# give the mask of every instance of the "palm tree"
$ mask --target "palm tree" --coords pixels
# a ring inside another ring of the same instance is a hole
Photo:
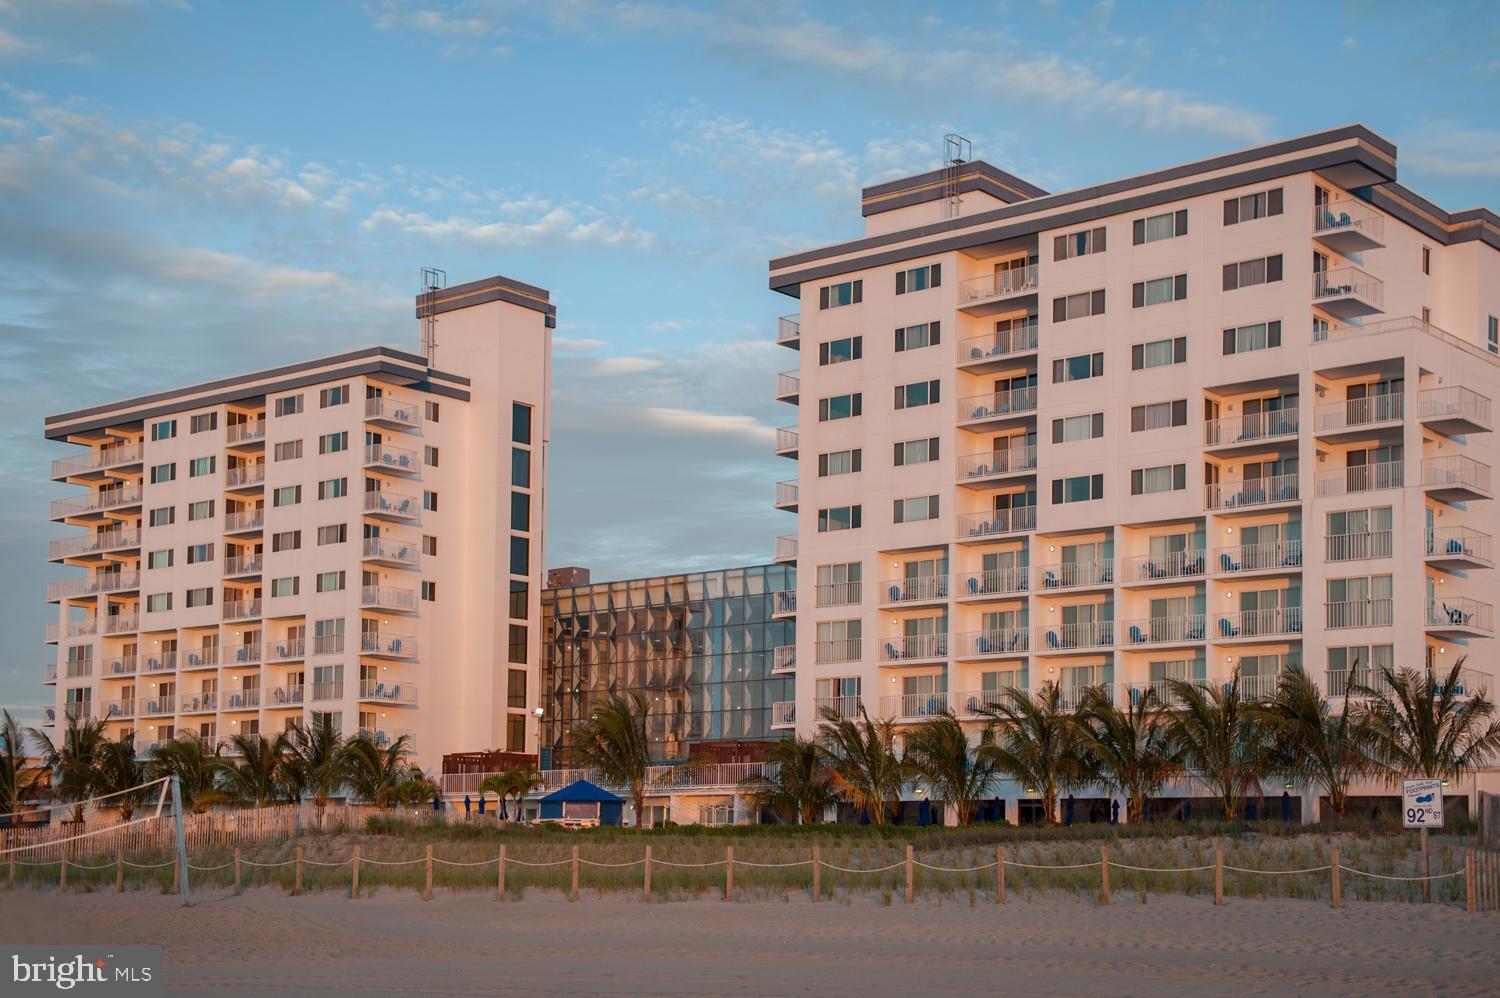
[[[1127,822],[1144,821],[1146,801],[1182,769],[1172,754],[1169,739],[1170,717],[1153,687],[1146,687],[1138,697],[1132,696],[1124,709],[1116,705],[1101,687],[1086,690],[1076,721],[1076,732],[1088,777],[1118,792],[1126,801]]]
[[[1270,771],[1290,781],[1319,786],[1326,792],[1336,819],[1345,817],[1349,788],[1352,782],[1373,771],[1370,756],[1370,730],[1365,712],[1349,709],[1348,696],[1337,714],[1302,667],[1292,667],[1281,676],[1274,695],[1251,709],[1267,728]]]
[[[225,768],[223,780],[224,790],[237,800],[252,803],[257,808],[262,808],[284,796],[290,745],[286,732],[278,732],[273,740],[257,734],[236,734],[229,741],[240,761]]]
[[[0,713],[0,812],[13,816],[20,810],[23,803],[35,798],[40,787],[44,773],[40,768],[32,769],[27,766],[26,743],[28,737],[7,709]]]
[[[1047,681],[1034,693],[1012,687],[994,704],[978,705],[978,712],[986,716],[993,733],[993,740],[980,746],[978,753],[993,762],[997,769],[1041,795],[1046,823],[1057,822],[1057,803],[1061,792],[1081,783],[1084,775],[1077,726],[1063,708],[1061,690],[1055,682]]]
[[[498,773],[492,773],[485,777],[478,787],[478,792],[481,809],[483,809],[486,794],[492,793],[503,802],[510,792],[510,786],[509,771]]]
[[[322,715],[309,727],[297,722],[289,732],[291,750],[288,767],[292,785],[297,788],[299,797],[310,794],[313,798],[319,827],[322,827],[324,813],[330,796],[345,783],[347,770],[344,749],[345,740],[334,726],[330,717]]]
[[[97,762],[97,776],[96,793],[100,795],[116,795],[109,798],[119,809],[121,822],[129,822],[142,796],[137,788],[143,781],[144,769],[137,756],[132,734],[117,741],[105,741],[100,747]]]
[[[362,733],[344,743],[343,758],[344,778],[349,789],[357,796],[379,807],[386,807],[392,800],[395,788],[408,780],[411,775],[408,744],[409,736],[403,734],[384,747],[376,745],[372,737],[366,733]]]
[[[1174,679],[1168,681],[1175,706],[1169,731],[1169,740],[1174,754],[1197,780],[1219,797],[1226,822],[1236,819],[1242,799],[1253,789],[1258,789],[1261,777],[1267,771],[1267,733],[1257,713],[1241,695],[1239,672],[1237,668],[1228,683],[1204,686],[1190,681]]]
[[[876,825],[885,824],[891,803],[899,802],[908,769],[895,755],[896,726],[893,720],[872,721],[861,703],[859,719],[844,717],[833,707],[823,707],[818,734],[818,744],[831,771],[833,788],[859,810],[871,815]]]
[[[225,768],[219,746],[191,732],[181,734],[156,748],[145,767],[152,778],[177,777],[183,806],[195,813],[200,813],[219,803],[226,802],[230,797],[219,788],[219,780]]]
[[[1500,753],[1500,721],[1494,720],[1495,706],[1484,690],[1460,694],[1464,658],[1457,661],[1442,680],[1431,671],[1380,669],[1387,689],[1381,692],[1361,685],[1355,691],[1369,698],[1362,710],[1364,722],[1369,725],[1369,753],[1375,768],[1391,784],[1408,777],[1452,780],[1485,766]]]
[[[637,828],[643,825],[646,776],[650,763],[647,721],[649,702],[642,693],[632,692],[627,695],[612,694],[594,708],[589,719],[575,728],[573,734],[577,755],[604,780],[627,788],[635,810]]]
[[[524,823],[523,801],[525,796],[545,788],[545,780],[540,772],[529,764],[509,770],[502,775],[506,776],[509,795],[515,797],[514,820]]]
[[[33,728],[27,732],[41,749],[44,764],[52,774],[52,787],[54,795],[64,801],[73,803],[73,821],[81,824],[84,820],[84,801],[93,795],[97,782],[97,766],[104,739],[102,720],[90,718],[80,719],[70,716],[60,744],[55,745],[45,733]]]
[[[967,734],[952,712],[946,711],[923,722],[907,733],[905,740],[905,760],[913,771],[925,779],[935,795],[954,808],[958,825],[967,825],[972,821],[979,801],[988,793],[998,776],[998,769],[993,756],[988,753],[971,753]],[[993,734],[987,729],[981,736],[981,745],[989,744]]]
[[[758,809],[768,809],[785,819],[800,824],[815,824],[824,812],[838,802],[839,797],[816,741],[793,736],[779,740],[767,749],[765,759],[772,767],[773,777],[758,774],[746,777],[738,785]]]

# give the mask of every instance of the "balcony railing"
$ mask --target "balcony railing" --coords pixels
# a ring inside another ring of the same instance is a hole
[[[1035,470],[1037,466],[1037,448],[1033,446],[1021,446],[998,450],[960,457],[958,461],[958,476],[960,481]]]
[[[1404,416],[1404,393],[1390,392],[1363,397],[1323,403],[1316,406],[1315,421],[1318,432],[1329,432],[1362,427],[1375,424],[1402,420]]]
[[[366,445],[364,451],[364,465],[403,474],[419,474],[421,470],[420,457],[415,451],[395,447],[382,443]]]
[[[382,395],[365,399],[365,419],[381,421],[398,424],[404,427],[414,428],[420,425],[422,413],[420,404]]]
[[[1013,566],[1005,568],[961,574],[955,577],[956,597],[962,598],[1023,593],[1029,591],[1030,571],[1026,566]]]
[[[858,638],[848,638],[844,639],[824,640],[814,642],[815,661],[819,663],[837,663],[857,661],[861,658],[862,639]]]
[[[851,582],[829,583],[817,585],[815,589],[816,605],[820,607],[853,605],[862,602],[862,582],[858,581]]]
[[[414,519],[418,517],[420,512],[420,502],[414,497],[383,491],[367,491],[364,495],[363,508],[366,513],[404,517]]]
[[[1037,290],[1039,286],[1037,265],[1033,264],[1022,268],[998,270],[992,273],[960,282],[958,289],[958,297],[960,306],[1018,294],[1029,293]]]
[[[1114,581],[1113,559],[1066,562],[1035,566],[1035,583],[1037,591],[1109,585]]]
[[[1037,388],[1032,386],[961,398],[957,403],[957,418],[960,423],[1001,418],[1035,412],[1037,407]]]
[[[228,710],[251,709],[260,707],[261,701],[261,688],[254,688],[226,691],[223,695],[223,709]]]
[[[1299,414],[1296,408],[1204,420],[1204,446],[1215,447],[1243,444],[1252,444],[1296,437],[1299,429]]]
[[[53,661],[44,663],[44,683],[55,683],[57,678],[57,663]]]
[[[1383,216],[1362,202],[1351,198],[1313,206],[1313,228],[1315,237],[1343,251],[1357,251],[1376,248],[1384,245]]]
[[[1492,563],[1493,540],[1490,534],[1465,526],[1432,529],[1428,531],[1426,549],[1428,557],[1443,557]]]
[[[775,539],[774,561],[796,560],[798,547],[798,538],[796,534],[778,535]]]
[[[1300,569],[1302,562],[1302,545],[1300,539],[1287,539],[1281,541],[1232,546],[1215,549],[1210,564],[1212,571],[1220,574],[1289,569]]]
[[[798,505],[799,491],[798,481],[792,480],[790,481],[780,481],[776,483],[774,505],[778,508],[794,508]]]
[[[105,720],[129,718],[134,716],[136,711],[136,698],[127,698],[102,703],[103,711],[102,716]]]
[[[223,619],[227,621],[257,618],[262,614],[262,601],[258,598],[228,601],[223,604]]]
[[[65,716],[72,720],[86,720],[92,716],[92,701],[84,701],[73,701],[65,703]]]
[[[1425,420],[1457,422],[1488,430],[1492,427],[1492,403],[1490,399],[1466,387],[1454,385],[1424,389],[1419,392],[1419,418]]]
[[[1377,694],[1388,694],[1392,692],[1392,687],[1386,679],[1383,671],[1376,668],[1361,667],[1356,669],[1328,670],[1326,674],[1327,695],[1331,697],[1343,697],[1353,695],[1366,695],[1367,690]]]
[[[255,508],[226,513],[225,519],[225,532],[234,532],[262,529],[264,522],[264,510],[260,508]]]
[[[1490,466],[1461,455],[1449,455],[1441,457],[1428,457],[1422,459],[1422,482],[1424,487],[1478,493],[1489,493],[1491,489],[1491,470]]]
[[[1025,685],[1021,680],[1019,673],[1015,673],[1014,678],[1003,682],[1001,688],[975,691],[950,692],[948,696],[949,705],[955,714],[963,716],[975,716],[984,714],[986,710],[1015,704],[1016,699],[1010,691],[1011,687],[1024,693]],[[1012,674],[1002,673],[1002,677],[1007,677]]]
[[[782,590],[775,593],[776,598],[772,614],[779,615],[795,614],[797,610],[797,595],[795,590]]]
[[[1205,486],[1205,507],[1210,510],[1219,510],[1295,501],[1299,499],[1299,483],[1297,474],[1284,474],[1240,481],[1215,483]]]
[[[1036,530],[1036,506],[1025,506],[998,510],[987,513],[965,514],[957,518],[957,530],[959,538],[976,538]]]
[[[1393,533],[1389,530],[1339,534],[1330,534],[1326,536],[1325,561],[1334,562],[1387,558],[1392,557],[1393,549]]]
[[[44,726],[51,726],[55,724],[56,716],[56,710],[54,706],[47,706],[43,708],[43,720],[42,722]]]
[[[265,476],[265,465],[261,462],[255,462],[228,468],[226,472],[226,487],[231,489],[263,484]]]
[[[1035,627],[1036,651],[1041,652],[1113,647],[1114,641],[1114,621],[1089,621],[1074,623],[1062,623]]]
[[[313,682],[312,687],[311,698],[316,701],[343,699],[343,681],[338,681]]]
[[[1444,599],[1428,601],[1426,615],[1428,628],[1453,628],[1493,633],[1493,608],[1491,604],[1465,597],[1449,597]]]
[[[1344,468],[1318,472],[1315,483],[1316,496],[1323,497],[1357,493],[1403,487],[1404,481],[1404,461],[1397,460],[1363,465],[1348,466]]]
[[[1282,607],[1217,613],[1213,615],[1217,622],[1213,638],[1217,640],[1237,638],[1297,635],[1302,634],[1302,607]]]
[[[97,621],[93,618],[69,620],[64,623],[50,622],[46,625],[46,641],[53,644],[63,638],[70,638],[97,634]]]
[[[947,575],[903,578],[881,582],[880,597],[881,603],[886,605],[916,602],[930,602],[948,599],[948,581]]]
[[[859,716],[862,703],[862,697],[858,695],[850,696],[824,697],[815,698],[814,706],[820,718],[825,710],[832,710],[839,718],[854,718]]]
[[[881,643],[879,656],[881,661],[887,662],[937,659],[947,657],[949,635],[945,632],[892,636]]]
[[[1393,621],[1393,602],[1390,597],[1361,600],[1329,602],[1325,603],[1326,617],[1326,627],[1330,629],[1361,627],[1390,626]]]
[[[881,698],[881,715],[891,719],[913,719],[943,715],[948,710],[948,695],[944,692],[933,692],[887,696]]]
[[[1143,618],[1123,621],[1123,644],[1128,645],[1152,645],[1199,642],[1206,639],[1205,620],[1204,614],[1188,614],[1179,616]]]
[[[169,716],[176,712],[176,697],[172,694],[162,694],[164,695],[138,698],[137,706],[140,713],[150,716]]]
[[[953,645],[956,657],[973,657],[1024,654],[1030,650],[1029,633],[1024,627],[994,628],[984,630],[953,634]]]
[[[52,478],[61,478],[122,465],[141,462],[142,449],[140,443],[134,442],[99,448],[88,452],[54,460],[52,464]]]
[[[797,427],[784,427],[776,429],[774,452],[779,455],[795,455],[799,445],[799,432]]]
[[[1148,694],[1153,694],[1157,703],[1167,706],[1179,706],[1184,700],[1174,691],[1172,679],[1162,678],[1124,684],[1126,696],[1131,704],[1140,704],[1144,702]],[[1182,678],[1177,681],[1186,681],[1197,687],[1207,689],[1214,684],[1208,680]]]
[[[1034,318],[1024,323],[1018,321],[996,331],[964,339],[959,342],[959,365],[963,365],[1035,351],[1039,345],[1039,322]]]
[[[127,547],[139,547],[141,532],[137,527],[86,534],[78,537],[72,537],[49,542],[48,555],[50,561],[70,557],[75,557]]]
[[[105,616],[104,630],[106,634],[116,634],[133,632],[139,629],[139,612],[131,611]]]
[[[140,503],[142,492],[138,483],[90,492],[50,502],[50,517],[56,519],[104,511]]]
[[[246,555],[230,556],[225,558],[224,572],[225,576],[231,576],[261,573],[263,566],[263,555],[259,553]]]
[[[777,342],[783,344],[797,343],[800,339],[800,316],[783,316],[778,319]]]
[[[385,537],[370,537],[363,540],[363,558],[393,562],[412,567],[418,567],[420,559],[420,551],[414,543]]]
[[[390,704],[417,705],[417,685],[409,682],[396,683],[383,681],[360,680],[358,698],[362,700],[377,701]]]
[[[795,402],[799,396],[800,388],[800,376],[798,371],[778,372],[776,384],[775,397],[779,400]]]
[[[1369,303],[1375,312],[1383,308],[1383,282],[1357,267],[1347,266],[1314,273],[1312,293],[1315,302],[1322,304],[1338,299],[1357,298]],[[1357,314],[1368,314],[1367,310],[1362,310]]]
[[[262,659],[263,647],[258,643],[236,645],[231,648],[226,648],[224,654],[224,664],[228,666],[247,665],[259,663]]]
[[[137,589],[139,585],[139,573],[133,569],[95,574],[77,578],[48,582],[48,600],[53,601],[124,590]]]
[[[178,706],[179,712],[189,713],[213,711],[217,709],[218,696],[216,691],[202,691],[194,693],[184,693],[179,695]]]
[[[1060,686],[1060,708],[1066,710],[1077,710],[1084,704],[1090,691],[1102,697],[1106,703],[1114,704],[1115,700],[1114,683],[1095,683],[1071,682],[1065,680]]]
[[[177,667],[178,655],[176,651],[166,651],[143,656],[142,671],[146,673],[158,673],[175,671]]]
[[[344,634],[340,633],[317,635],[313,638],[312,653],[316,655],[343,653],[345,646]]]
[[[217,646],[189,649],[182,653],[183,659],[183,668],[192,669],[219,665],[220,652]]]
[[[1133,556],[1121,560],[1121,571],[1120,578],[1123,583],[1168,580],[1200,576],[1204,573],[1205,563],[1204,551],[1200,549],[1168,552],[1158,555]]]
[[[235,424],[231,424],[226,427],[226,444],[231,445],[264,440],[266,421],[263,419],[254,419]]]
[[[66,678],[86,678],[93,676],[93,658],[68,658],[64,664]]]
[[[794,672],[796,665],[796,649],[794,645],[781,645],[772,648],[772,672],[776,674]]]
[[[411,589],[386,586],[361,586],[361,607],[384,607],[402,610],[415,610],[417,602],[416,590]]]
[[[418,640],[410,635],[390,632],[366,632],[361,635],[361,653],[366,654],[392,657],[413,658],[418,655]]]
[[[305,657],[306,645],[306,638],[285,638],[280,640],[273,641],[268,644],[268,660],[275,661],[295,660]]]
[[[271,707],[300,705],[304,700],[305,686],[301,684],[272,687],[265,693],[264,701],[266,706]]]
[[[772,704],[771,711],[770,727],[774,729],[792,728],[795,724],[795,701],[777,701]]]

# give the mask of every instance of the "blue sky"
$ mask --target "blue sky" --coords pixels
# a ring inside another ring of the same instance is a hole
[[[559,307],[548,562],[589,564],[603,579],[762,561],[792,518],[771,509],[772,482],[795,471],[769,454],[773,429],[795,418],[771,400],[774,372],[794,362],[771,344],[775,318],[796,304],[765,290],[768,257],[861,234],[860,186],[936,167],[944,132],[967,134],[978,156],[1054,191],[1359,120],[1399,144],[1402,181],[1449,209],[1500,205],[1500,17],[1492,3],[1434,5],[1414,21],[1408,3],[1164,3],[724,4],[384,0],[244,3],[96,0],[0,0],[0,436],[9,470],[0,481],[0,702],[31,716],[42,701],[44,594],[46,539],[77,531],[49,526],[45,502],[69,490],[45,482],[47,461],[64,451],[40,439],[46,413],[371,343],[416,346],[411,303],[421,265],[443,266],[455,282],[498,273],[550,288]]]

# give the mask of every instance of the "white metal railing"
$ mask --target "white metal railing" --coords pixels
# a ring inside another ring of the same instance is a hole
[[[246,530],[253,530],[262,528],[264,523],[264,510],[260,508],[254,508],[227,513],[225,519],[225,532],[234,532]]]
[[[1390,597],[1360,600],[1338,601],[1325,603],[1326,619],[1326,627],[1333,629],[1357,627],[1390,626],[1393,621],[1393,602]]]
[[[1373,322],[1365,322],[1359,325],[1331,325],[1325,329],[1314,328],[1312,339],[1315,343],[1332,342],[1350,338],[1396,333],[1415,333],[1431,337],[1487,363],[1493,363],[1493,354],[1474,342],[1464,339],[1414,316],[1405,316]]]
[[[795,533],[788,535],[778,535],[775,539],[774,560],[796,559],[798,549],[798,537]]]
[[[844,639],[822,640],[814,642],[815,663],[837,663],[857,661],[861,658],[862,638],[846,638]]]
[[[312,652],[317,655],[328,654],[335,654],[343,652],[345,647],[344,633],[335,633],[333,634],[318,635],[313,638]]]
[[[1342,697],[1352,695],[1363,695],[1366,690],[1372,691],[1377,694],[1387,694],[1392,692],[1392,688],[1381,669],[1361,667],[1354,669],[1328,670],[1326,674],[1327,695],[1331,697]]]
[[[1299,499],[1299,483],[1297,474],[1285,474],[1232,482],[1213,483],[1205,486],[1205,507],[1211,510],[1216,510],[1294,501]]]
[[[139,588],[139,572],[132,569],[98,573],[77,578],[48,582],[48,601]]]
[[[1280,541],[1223,547],[1215,549],[1209,563],[1211,571],[1219,574],[1299,568],[1302,562],[1302,543],[1300,539],[1285,539]]]
[[[1035,385],[961,398],[957,401],[957,418],[960,423],[1035,412],[1037,405],[1037,390]]]
[[[1422,389],[1419,393],[1419,419],[1458,419],[1487,429],[1492,427],[1492,400],[1464,386],[1453,385]]]
[[[1469,558],[1485,562],[1492,562],[1493,543],[1491,534],[1466,526],[1433,528],[1427,532],[1426,549],[1428,556],[1437,557],[1445,556]]]
[[[406,657],[416,657],[418,653],[418,640],[410,635],[388,632],[366,632],[361,634],[361,653]]]
[[[358,728],[359,733],[369,737],[377,748],[388,748],[401,738],[406,738],[405,746],[410,750],[414,748],[414,733],[413,729],[380,726],[373,728]]]
[[[176,697],[170,693],[157,696],[138,697],[138,710],[145,715],[154,716],[172,715],[176,711]]]
[[[958,461],[958,476],[960,480],[983,478],[998,475],[1034,470],[1037,466],[1037,447],[1024,445],[1002,450],[997,450],[960,457]]]
[[[774,728],[789,727],[795,725],[795,701],[777,701],[772,704],[770,726]]]
[[[1035,647],[1038,652],[1111,647],[1114,643],[1114,621],[1097,621],[1076,622],[1036,626],[1034,635]]]
[[[136,701],[134,697],[104,702],[101,706],[103,708],[101,716],[104,720],[119,718],[129,718],[134,716],[136,711]]]
[[[365,607],[388,607],[405,610],[415,609],[417,600],[416,591],[412,589],[386,586],[361,586],[361,605]]]
[[[1427,627],[1452,627],[1478,630],[1487,633],[1493,633],[1493,608],[1491,604],[1466,597],[1449,597],[1444,599],[1429,601],[1427,605]]]
[[[179,695],[178,710],[185,713],[213,711],[217,709],[217,691],[201,691],[194,693],[184,693]]]
[[[880,660],[885,662],[932,659],[945,657],[948,653],[948,634],[944,632],[893,636],[886,639],[880,644]]]
[[[783,427],[776,430],[774,450],[777,454],[797,450],[799,445],[799,432],[797,427]]]
[[[1107,559],[1066,562],[1034,566],[1036,590],[1061,589],[1112,584],[1114,577],[1113,559]]]
[[[270,688],[266,693],[264,698],[265,706],[271,707],[299,705],[303,702],[305,694],[305,687],[302,683],[293,685],[284,685]]]
[[[364,495],[363,508],[365,512],[394,515],[415,518],[420,514],[420,504],[415,497],[383,491],[367,491]]]
[[[1029,633],[1025,627],[993,628],[983,630],[953,634],[953,644],[955,655],[961,657],[1023,654],[1029,651]]]
[[[964,573],[955,576],[955,597],[961,598],[1022,593],[1029,591],[1030,571],[1027,566],[1012,566],[988,571]]]
[[[1192,613],[1186,615],[1132,619],[1121,622],[1122,632],[1122,643],[1128,645],[1153,645],[1167,643],[1196,642],[1206,640],[1205,614]]]
[[[312,683],[311,700],[335,700],[343,698],[343,684],[342,680]]]
[[[255,462],[228,468],[226,472],[226,487],[233,488],[262,484],[265,476],[265,466],[263,462]]]
[[[948,705],[948,695],[944,692],[933,692],[929,693],[901,694],[881,697],[881,716],[892,719],[908,719],[938,716],[946,712]]]
[[[223,604],[223,620],[236,620],[253,618],[261,616],[261,599],[256,598],[228,601]]]
[[[407,449],[394,447],[384,443],[366,444],[364,451],[364,466],[369,467],[374,466],[401,472],[420,473],[419,455],[414,451]]]
[[[200,668],[218,665],[220,656],[218,646],[189,649],[182,653],[183,668]]]
[[[799,485],[797,480],[781,481],[776,483],[775,496],[775,505],[779,507],[792,506],[798,504],[799,492]]]
[[[226,428],[226,443],[231,445],[256,441],[264,439],[266,421],[262,418],[229,425]]]
[[[267,658],[273,661],[301,659],[305,656],[306,642],[305,638],[286,638],[270,642],[267,646],[268,651]]]
[[[1204,574],[1205,564],[1205,552],[1201,549],[1166,552],[1160,555],[1133,556],[1121,559],[1120,578],[1123,583],[1188,578]]]
[[[1384,244],[1383,228],[1384,216],[1358,200],[1344,199],[1316,205],[1313,210],[1314,233],[1318,236],[1333,236],[1345,233],[1357,233],[1378,244]]]
[[[105,616],[104,632],[108,634],[115,634],[132,632],[139,629],[139,613],[134,611]]]
[[[1256,443],[1297,436],[1299,429],[1299,413],[1296,408],[1285,409],[1204,420],[1204,438],[1205,446],[1213,447],[1244,443]]]
[[[800,386],[800,377],[798,371],[778,372],[777,377],[775,394],[778,399],[799,394]]]
[[[57,678],[57,663],[54,661],[44,663],[44,683],[54,683]]]
[[[1330,534],[1326,536],[1325,561],[1336,562],[1386,558],[1393,557],[1393,532],[1388,530],[1338,534]]]
[[[134,655],[116,656],[104,660],[102,664],[102,674],[109,677],[128,676],[136,674],[140,664],[139,656]]]
[[[176,670],[178,657],[176,651],[166,651],[153,654],[148,653],[143,659],[143,672],[152,673],[170,672]]]
[[[954,713],[963,716],[974,716],[982,714],[986,708],[996,708],[1007,705],[1013,705],[1017,700],[1009,691],[1009,686],[1025,693],[1025,687],[1021,680],[1019,673],[1015,673],[1013,682],[1006,684],[1006,688],[988,690],[953,692],[949,694],[949,704]]]
[[[384,537],[371,537],[363,539],[363,557],[370,559],[377,559],[396,562],[412,567],[419,566],[420,550],[415,543]]]
[[[65,717],[74,720],[86,720],[92,716],[92,702],[88,700],[66,702],[64,706]]]
[[[1269,699],[1276,694],[1280,686],[1282,675],[1278,673],[1272,674],[1240,675],[1239,681],[1240,700],[1245,701],[1253,701]],[[1218,683],[1227,683],[1229,680],[1217,680]]]
[[[262,660],[263,647],[260,643],[239,644],[226,650],[224,656],[224,664],[229,666],[242,665],[249,665],[258,663]]]
[[[962,365],[1036,350],[1039,345],[1039,321],[1033,317],[1025,322],[1014,322],[1010,326],[988,333],[963,339],[959,343],[959,364]]]
[[[56,711],[54,706],[45,706],[43,709],[43,726],[50,726],[55,724]]]
[[[1298,606],[1289,606],[1253,610],[1233,611],[1212,614],[1216,621],[1212,639],[1302,634],[1302,618],[1302,608]]]
[[[86,678],[93,676],[93,658],[68,658],[64,664],[66,678]]]
[[[1318,431],[1333,431],[1392,421],[1398,421],[1404,418],[1404,394],[1400,392],[1388,392],[1357,398],[1321,403],[1315,408],[1315,422]]]
[[[259,553],[231,556],[225,558],[224,574],[229,576],[258,573],[262,571],[263,563],[263,555]]]
[[[50,541],[48,547],[48,560],[54,560],[101,552],[123,547],[132,547],[139,546],[141,534],[139,528],[127,528],[87,534],[80,536]]]
[[[50,516],[55,519],[71,516],[77,516],[116,508],[127,505],[140,504],[142,492],[139,484],[128,484],[52,501],[50,505]]]
[[[814,707],[820,719],[825,709],[831,709],[841,718],[851,718],[859,716],[862,701],[862,697],[858,695],[848,696],[825,697],[815,698]]]
[[[1404,482],[1404,461],[1396,460],[1322,471],[1318,473],[1315,482],[1316,496],[1323,497],[1403,487]]]
[[[830,583],[816,585],[815,590],[816,605],[821,607],[830,606],[840,606],[857,604],[862,601],[862,582],[858,581]]]
[[[366,680],[360,680],[358,698],[362,700],[370,700],[393,704],[410,705],[417,705],[417,685],[409,682],[393,682]]]
[[[782,673],[795,671],[796,663],[796,649],[794,645],[780,645],[772,648],[772,673]]]
[[[52,478],[59,478],[131,463],[138,463],[141,459],[142,450],[140,442],[133,442],[104,447],[84,453],[54,460],[52,464]]]
[[[995,298],[1035,291],[1038,287],[1038,265],[1033,264],[1020,268],[1004,269],[960,282],[958,288],[959,305],[970,304]]]
[[[1066,710],[1076,710],[1082,706],[1088,693],[1092,691],[1101,696],[1105,702],[1112,704],[1115,702],[1114,683],[1108,682],[1085,683],[1081,682],[1070,682],[1065,680],[1060,686],[1060,708]]]
[[[400,424],[409,427],[417,427],[420,423],[422,414],[420,404],[382,395],[365,399],[365,419],[370,420],[383,420]]]
[[[1176,680],[1165,678],[1141,681],[1123,684],[1127,698],[1131,704],[1141,704],[1149,693],[1154,694],[1157,702],[1166,706],[1179,706],[1184,700],[1176,693],[1172,685],[1174,681],[1187,682],[1194,686],[1205,689],[1214,685],[1211,680],[1182,677]]]
[[[261,691],[259,687],[225,691],[223,698],[223,709],[232,710],[258,708],[261,704]]]
[[[1425,487],[1459,487],[1488,493],[1491,489],[1491,466],[1461,455],[1449,455],[1441,457],[1423,457],[1422,462],[1422,482]]]
[[[973,538],[997,534],[1005,534],[1036,530],[1036,506],[1025,506],[992,511],[987,513],[964,514],[957,517],[957,536]]]
[[[777,343],[786,343],[800,340],[800,316],[783,316],[778,319],[777,338]]]
[[[936,575],[895,579],[882,582],[880,590],[880,603],[885,604],[897,604],[922,601],[946,600],[948,596],[948,577],[944,575]]]
[[[1315,300],[1357,296],[1377,307],[1383,307],[1383,282],[1357,267],[1347,266],[1313,273],[1312,295]]]

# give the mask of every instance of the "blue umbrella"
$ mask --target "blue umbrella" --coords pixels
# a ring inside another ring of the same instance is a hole
[[[432,807],[434,812],[436,813],[441,811],[442,800],[439,795],[435,794],[432,801]]]
[[[992,820],[1001,823],[1004,819],[1004,803],[1000,798],[996,797],[993,801]]]
[[[932,823],[931,805],[929,800],[923,799],[919,804],[919,818],[918,822],[919,826],[926,826]]]
[[[481,816],[485,815],[486,811],[486,800],[483,794],[481,794],[478,809],[478,814]]]
[[[1247,820],[1252,822],[1257,820],[1258,810],[1258,803],[1256,799],[1252,798],[1247,802],[1246,813]]]
[[[497,820],[502,822],[507,820],[507,815],[505,799],[502,795],[499,802],[497,813]]]
[[[1284,823],[1290,822],[1291,816],[1291,800],[1288,792],[1284,790],[1281,799],[1281,818]]]
[[[1191,800],[1184,802],[1182,813],[1182,818],[1183,822],[1188,822],[1191,818]]]
[[[1111,812],[1110,825],[1116,825],[1119,823],[1119,815],[1120,807],[1118,799],[1111,800]]]
[[[467,819],[471,814],[472,802],[470,795],[466,794],[464,798],[465,815]]]
[[[1066,801],[1065,808],[1065,825],[1070,826],[1074,823],[1075,811],[1075,799],[1074,795],[1070,794]]]

